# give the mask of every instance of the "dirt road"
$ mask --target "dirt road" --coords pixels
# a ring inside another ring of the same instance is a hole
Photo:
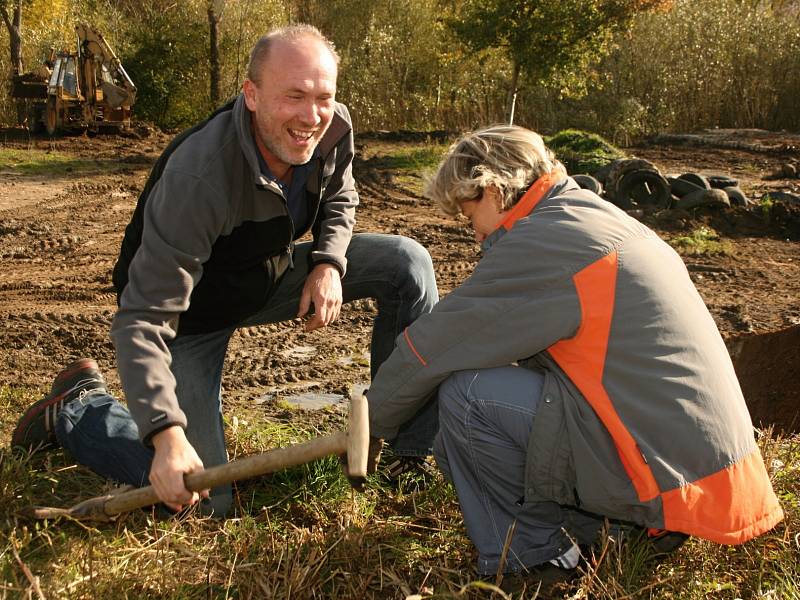
[[[170,136],[155,133],[142,140],[116,137],[76,137],[30,141],[7,134],[0,148],[31,148],[74,155],[76,163],[58,175],[25,175],[12,168],[0,176],[0,385],[27,386],[45,391],[59,367],[79,355],[97,358],[113,390],[120,390],[108,331],[115,308],[115,296],[110,281],[121,237],[150,168]],[[750,210],[724,213],[675,213],[644,217],[645,221],[669,239],[684,235],[705,224],[722,233],[728,253],[686,256],[685,262],[724,335],[731,340],[739,335],[777,331],[800,323],[800,243],[793,233],[791,217],[768,221]],[[298,321],[237,331],[231,343],[223,383],[226,406],[255,411],[278,411],[276,400],[299,391],[347,395],[352,384],[368,381],[368,346],[374,307],[364,300],[344,309],[340,321],[324,332],[305,333]],[[381,166],[380,155],[406,143],[366,140],[356,168],[362,199],[357,230],[408,234],[430,249],[443,295],[468,276],[477,259],[477,248],[465,223],[447,218]],[[651,159],[666,173],[698,170],[738,177],[745,191],[756,198],[767,189],[798,190],[800,180],[765,180],[783,161],[797,157],[793,147],[767,153],[750,150],[660,146],[633,150],[639,156]],[[786,383],[775,382],[774,393],[782,394],[781,385],[797,387],[797,374]],[[12,415],[4,415],[2,444],[6,444]]]

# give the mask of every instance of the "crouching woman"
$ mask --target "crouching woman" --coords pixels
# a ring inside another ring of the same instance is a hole
[[[470,221],[484,252],[472,275],[400,336],[392,356],[382,365],[368,393],[373,436],[389,439],[438,392],[440,428],[433,451],[439,466],[455,486],[468,534],[478,550],[478,573],[516,572],[551,563],[565,569],[575,568],[578,554],[573,542],[592,543],[605,518],[634,524],[652,533],[677,532],[727,544],[740,544],[772,528],[783,516],[755,442],[752,423],[723,340],[678,255],[649,228],[571,180],[538,135],[520,127],[496,126],[469,134],[452,146],[428,185],[428,193],[448,214],[464,214]],[[498,564],[512,522],[515,526],[505,565]]]

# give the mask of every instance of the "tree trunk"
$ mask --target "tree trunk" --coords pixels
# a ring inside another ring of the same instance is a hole
[[[9,32],[10,52],[12,71],[14,75],[21,74],[23,70],[22,55],[22,44],[21,21],[22,12],[21,7],[21,0],[16,1],[13,11],[13,16],[9,16],[8,10],[6,6],[0,4],[0,12]]]
[[[9,33],[10,55],[12,71],[12,75],[19,75],[23,73],[21,19],[22,15],[21,0],[17,0],[14,6],[13,13],[10,17],[6,5],[0,5],[0,13],[1,14]],[[25,100],[17,98],[16,103],[17,121],[19,125],[25,125],[27,118],[27,108]]]
[[[513,66],[513,71],[512,78],[507,99],[507,108],[508,124],[513,125],[514,120],[516,103],[518,88],[518,83],[520,72],[520,64],[515,60]]]
[[[219,25],[220,17],[216,12],[214,6],[214,2],[211,2],[208,7],[209,36],[210,46],[210,100],[211,104],[214,109],[219,105],[221,93],[221,87],[219,47]]]

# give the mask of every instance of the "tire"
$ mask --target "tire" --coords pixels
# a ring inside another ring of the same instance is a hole
[[[681,175],[677,178],[693,183],[702,189],[711,189],[711,185],[706,177],[697,173],[689,172]]]
[[[45,126],[48,135],[52,137],[57,133],[61,126],[61,118],[59,112],[59,101],[53,96],[48,97],[48,98],[45,110]]]
[[[572,176],[573,180],[583,189],[589,190],[601,197],[603,190],[601,183],[593,176],[584,174],[577,174]]]
[[[607,187],[607,183],[608,177],[612,169],[613,169],[620,163],[624,162],[624,159],[618,159],[608,163],[604,166],[597,170],[593,175],[594,178],[601,183],[602,186]]]
[[[625,174],[630,172],[644,169],[649,170],[656,169],[650,161],[635,159],[628,159],[616,160],[610,164],[604,181],[598,177],[597,179],[602,182],[606,190],[606,200],[615,204],[621,208],[627,210],[633,207],[629,198],[622,198],[619,193],[619,184]]]
[[[731,187],[738,187],[739,183],[737,179],[729,176],[717,174],[718,175],[710,175],[706,177],[707,181],[712,189],[723,189]]]
[[[731,204],[727,194],[723,190],[710,189],[705,190],[699,190],[683,197],[676,203],[676,208],[686,210],[688,210],[700,207],[730,208]]]
[[[750,201],[740,188],[736,186],[731,186],[723,188],[723,190],[727,195],[732,206],[741,207],[746,207],[750,205]]]
[[[639,170],[626,173],[618,183],[616,197],[618,201],[630,207],[635,206],[641,207],[648,206],[658,208],[668,208],[671,203],[671,197],[670,186],[660,173],[648,170]]]
[[[781,166],[780,172],[782,178],[792,179],[798,177],[798,171],[797,166],[791,163],[786,163]]]
[[[679,177],[675,178],[667,178],[670,185],[670,189],[672,194],[679,198],[681,198],[691,193],[704,190],[705,188],[698,185],[686,179],[683,179]]]
[[[670,186],[655,166],[650,161],[639,159],[632,159],[615,162],[610,171],[605,185],[607,199],[625,211],[640,206],[653,206],[661,208],[667,208],[671,201]]]

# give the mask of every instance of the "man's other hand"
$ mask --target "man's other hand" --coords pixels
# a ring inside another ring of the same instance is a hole
[[[341,279],[338,269],[330,264],[324,263],[315,266],[307,278],[301,295],[298,313],[297,317],[302,317],[307,314],[313,302],[314,308],[314,315],[306,322],[305,331],[311,331],[328,325],[338,318],[342,303],[342,294]]]
[[[203,490],[199,493],[187,490],[184,484],[184,475],[203,469],[203,463],[192,446],[187,440],[183,429],[178,426],[172,426],[152,436],[155,452],[149,476],[150,482],[154,488],[160,500],[172,510],[179,511],[186,505],[193,505],[198,502],[200,497],[207,498],[210,490]]]

